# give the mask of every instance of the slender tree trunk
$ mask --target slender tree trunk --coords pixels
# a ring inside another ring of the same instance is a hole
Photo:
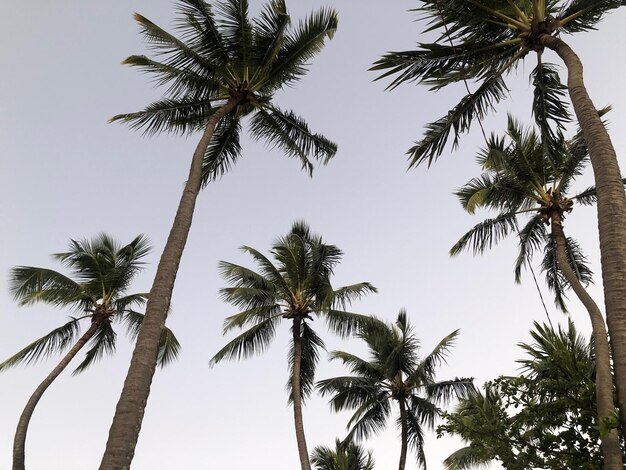
[[[399,466],[399,470],[404,470],[406,465],[406,461],[408,445],[408,429],[407,416],[406,405],[404,399],[400,397],[399,402],[400,413],[401,429],[401,448]]]
[[[98,329],[100,323],[92,322],[90,328],[85,332],[51,372],[39,385],[29,399],[20,417],[15,433],[13,451],[13,470],[25,470],[25,444],[29,423],[36,406],[46,390],[67,366],[75,356],[94,335]]]
[[[622,429],[626,431],[626,243],[626,198],[616,154],[609,136],[584,86],[582,63],[570,47],[559,38],[551,36],[543,36],[543,44],[557,53],[565,63],[568,71],[568,89],[577,118],[587,143],[593,169],[597,194],[598,220],[603,283],[607,322],[609,331]]]
[[[596,375],[596,392],[598,424],[601,419],[608,417],[614,412],[615,408],[613,397],[613,383],[611,370],[609,345],[604,320],[601,312],[597,305],[580,282],[569,262],[566,247],[566,239],[563,229],[561,215],[555,212],[551,216],[552,235],[556,246],[556,256],[559,268],[572,289],[588,311],[592,326],[592,333],[595,349]],[[623,470],[622,454],[617,429],[612,429],[607,435],[601,436],[601,446],[604,459],[604,470]]]
[[[291,380],[292,384],[292,393],[294,416],[295,430],[299,456],[302,470],[311,470],[303,423],[302,410],[301,383],[301,366],[302,352],[301,325],[302,319],[296,317],[293,322],[294,361]]]
[[[220,119],[237,107],[242,98],[232,97],[210,117],[203,134],[194,152],[187,181],[184,188],[169,236],[160,259],[149,297],[144,318],[137,339],[131,362],[116,409],[102,461],[99,469],[104,470],[128,470],[134,454],[153,377],[155,372],[160,338],[170,304],[175,279],[191,225],[197,196],[201,188],[201,174],[203,158],[214,132],[216,126]]]

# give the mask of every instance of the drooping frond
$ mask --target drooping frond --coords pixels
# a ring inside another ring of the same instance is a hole
[[[222,119],[217,125],[203,159],[202,170],[202,183],[203,187],[227,173],[235,164],[241,156],[240,134],[241,130],[241,122],[234,114],[230,114]]]
[[[66,276],[53,270],[27,266],[16,266],[11,269],[9,276],[9,290],[19,305],[27,305],[39,302],[43,302],[58,307],[78,304],[78,308],[82,307],[82,301],[92,302],[96,301],[86,294],[78,283]]]
[[[300,369],[300,390],[303,403],[311,394],[315,388],[314,379],[315,372],[319,359],[319,354],[320,350],[325,350],[325,346],[323,341],[315,332],[305,320],[301,324],[301,339],[302,349]],[[287,382],[286,387],[289,393],[289,403],[293,403],[293,394],[291,377],[293,376],[294,356],[294,345],[291,341],[288,358],[290,373],[290,378]]]
[[[237,360],[244,359],[256,354],[260,354],[265,351],[271,342],[275,335],[277,327],[283,315],[277,314],[253,326],[232,340],[213,356],[209,365],[214,365],[225,359],[230,360]]]
[[[116,343],[116,335],[109,321],[102,321],[99,325],[95,335],[90,339],[89,344],[91,345],[90,349],[86,352],[84,360],[79,364],[71,375],[75,375],[81,373],[94,363],[101,359],[106,354],[114,354]]]
[[[268,145],[274,148],[277,147],[284,151],[289,157],[298,158],[302,164],[302,168],[311,174],[313,170],[313,166],[309,159],[309,155],[325,165],[334,156],[338,146],[321,135],[312,133],[304,120],[290,111],[285,112],[275,107],[258,109],[250,122],[250,133],[254,138],[266,141]]]
[[[346,439],[364,440],[380,432],[385,429],[388,417],[391,411],[390,402],[386,393],[382,392],[373,397],[357,410],[348,423],[348,434]]]
[[[619,0],[573,0],[561,11],[559,16],[561,20],[560,28],[569,33],[587,31],[596,29],[597,23],[601,21],[605,14],[624,5],[623,1]]]
[[[557,146],[559,143],[559,137],[553,128],[554,124],[558,130],[563,130],[566,124],[571,121],[571,116],[568,105],[564,98],[567,96],[567,86],[561,83],[557,67],[553,64],[545,63],[539,63],[531,74],[531,79],[534,89],[534,96],[532,110],[535,120],[541,132],[543,142],[547,149],[552,152],[557,151]]]
[[[177,339],[172,331],[167,326],[163,326],[158,351],[157,364],[160,368],[172,362],[178,357],[181,347]],[[131,310],[127,310],[122,315],[116,316],[116,319],[123,322],[132,341],[136,341],[142,323],[144,318],[144,314]]]
[[[551,237],[549,241],[545,246],[544,257],[542,264],[542,269],[545,274],[547,283],[550,290],[554,293],[555,299],[555,303],[563,312],[567,312],[565,301],[567,297],[565,293],[569,288],[569,284],[560,269],[556,256],[556,248],[554,240]],[[592,282],[593,273],[589,267],[586,259],[579,245],[573,238],[566,237],[566,251],[570,266],[580,281],[585,286]]]
[[[413,410],[409,410],[406,417],[407,423],[408,444],[410,449],[414,452],[415,457],[418,468],[426,468],[426,461],[424,449],[424,435],[421,424]],[[397,427],[401,428],[401,421],[399,416],[396,423]]]
[[[544,246],[548,238],[546,227],[544,223],[540,217],[535,216],[531,218],[518,234],[519,238],[518,246],[519,250],[515,265],[515,282],[520,283],[521,281],[522,268],[528,266],[536,250]]]
[[[79,318],[73,318],[64,325],[53,330],[49,333],[30,344],[8,359],[0,363],[0,371],[22,364],[33,364],[40,360],[48,357],[53,354],[60,353],[69,348],[76,340],[80,328],[79,323],[84,317]]]
[[[343,338],[346,338],[354,334],[371,323],[380,321],[370,316],[332,309],[329,309],[324,316],[331,331]]]
[[[427,125],[423,138],[408,150],[409,160],[409,167],[414,167],[426,161],[429,167],[443,152],[451,131],[454,132],[453,148],[458,146],[460,135],[469,131],[471,124],[474,119],[482,120],[487,115],[488,111],[494,108],[497,103],[505,97],[507,90],[505,83],[500,75],[496,75],[484,81],[476,91],[467,95],[443,117]]]
[[[179,98],[165,98],[149,105],[139,112],[123,114],[119,114],[111,118],[110,122],[121,121],[130,125],[134,129],[142,129],[145,135],[153,135],[164,131],[179,134],[191,133],[204,128],[206,122],[215,110],[212,101],[202,98],[184,96]]]
[[[456,378],[449,380],[441,381],[429,383],[426,388],[428,398],[434,403],[447,405],[451,400],[456,399],[460,400],[465,399],[477,391],[473,384],[473,378]]]
[[[466,249],[470,250],[475,254],[481,254],[487,249],[491,249],[493,245],[499,242],[499,241],[517,230],[517,217],[516,213],[503,213],[494,218],[489,218],[478,224],[460,238],[450,250],[450,255],[453,256]]]

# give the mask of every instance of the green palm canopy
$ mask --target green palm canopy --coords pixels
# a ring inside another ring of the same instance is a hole
[[[252,257],[259,270],[254,270],[238,265],[222,261],[219,266],[222,275],[232,287],[220,289],[223,299],[238,308],[240,312],[225,319],[224,333],[237,329],[245,329],[242,333],[217,352],[211,360],[211,365],[226,359],[241,359],[264,352],[276,335],[279,324],[286,320],[291,323],[292,341],[288,356],[290,376],[287,386],[290,392],[290,401],[293,405],[297,440],[302,469],[310,469],[310,465],[302,421],[302,405],[314,389],[314,376],[320,353],[325,343],[310,325],[315,316],[323,318],[333,332],[345,337],[355,331],[361,323],[369,321],[369,317],[345,311],[349,304],[363,295],[377,290],[369,283],[363,282],[338,288],[332,287],[331,278],[335,268],[342,259],[342,251],[335,246],[324,243],[321,237],[313,233],[305,222],[296,222],[289,233],[276,241],[271,250],[273,261],[252,247],[245,246],[241,249]]]
[[[116,115],[112,120],[124,122],[151,135],[163,131],[184,134],[199,131],[202,135],[192,157],[189,174],[168,239],[159,264],[146,310],[146,318],[139,335],[127,377],[118,403],[101,465],[102,469],[129,467],[133,457],[155,369],[160,326],[164,324],[179,265],[192,222],[196,200],[202,185],[214,180],[231,168],[241,154],[240,136],[243,125],[247,124],[249,135],[299,160],[309,175],[313,168],[312,160],[325,164],[336,154],[336,145],[321,135],[311,131],[304,119],[293,111],[281,109],[273,103],[276,92],[293,86],[307,73],[309,63],[321,50],[327,38],[331,38],[337,26],[337,16],[333,9],[319,9],[294,26],[283,0],[270,0],[255,19],[249,19],[247,0],[224,0],[210,4],[202,0],[177,0],[176,36],[137,13],[136,18],[154,56],[134,55],[126,59],[125,63],[153,76],[156,84],[165,87],[165,96],[139,112]]]
[[[347,441],[365,439],[383,430],[391,414],[394,403],[399,409],[396,423],[401,433],[401,447],[399,469],[405,470],[407,450],[411,448],[421,469],[426,467],[424,449],[424,428],[432,429],[436,420],[443,413],[439,406],[447,404],[452,398],[465,398],[474,391],[473,380],[468,378],[458,378],[442,381],[436,380],[436,368],[445,362],[451,348],[459,334],[458,329],[445,337],[427,356],[419,358],[419,343],[409,322],[406,312],[401,310],[394,325],[389,325],[377,320],[364,325],[356,335],[367,343],[370,359],[363,359],[347,352],[335,351],[331,353],[331,359],[340,359],[353,374],[319,381],[317,387],[322,395],[331,395],[330,405],[334,411],[356,410],[349,422]]]
[[[147,294],[142,293],[128,294],[132,282],[143,267],[142,258],[151,250],[147,241],[142,234],[126,245],[122,246],[107,234],[102,234],[91,240],[71,240],[68,251],[52,255],[70,271],[69,276],[51,269],[27,266],[18,266],[10,269],[9,289],[20,306],[42,303],[74,311],[77,315],[68,322],[33,342],[0,364],[0,371],[22,364],[31,364],[55,354],[66,352],[60,362],[39,386],[29,400],[20,418],[15,437],[13,470],[24,469],[26,431],[33,412],[43,393],[83,347],[88,348],[84,358],[75,370],[75,374],[85,370],[104,355],[115,352],[117,336],[114,330],[114,323],[123,325],[134,341],[145,316],[137,310],[145,305]],[[178,341],[170,330],[163,326],[160,336],[158,358],[159,365],[165,365],[177,357],[180,347]],[[88,329],[80,336],[81,324],[89,324]]]
[[[313,451],[311,458],[314,470],[374,470],[374,460],[371,452],[365,451],[363,447],[351,441],[347,443],[342,442],[337,438],[334,449],[326,446],[317,446]]]

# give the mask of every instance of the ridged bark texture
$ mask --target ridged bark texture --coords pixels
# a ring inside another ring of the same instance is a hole
[[[202,161],[216,127],[221,118],[236,108],[241,98],[231,98],[210,117],[203,134],[194,152],[187,181],[184,188],[170,233],[160,259],[133,354],[130,365],[116,409],[105,450],[100,466],[100,470],[129,470],[138,438],[157,362],[159,341],[169,308],[176,276],[191,226],[196,200],[201,187]]]
[[[610,351],[604,319],[600,310],[595,302],[580,282],[569,262],[566,249],[566,239],[562,225],[562,217],[554,211],[551,215],[552,236],[556,245],[556,256],[559,268],[572,289],[589,313],[592,326],[592,335],[595,347],[597,416],[599,422],[602,418],[611,416],[615,409],[613,398],[613,383],[610,360]],[[604,462],[603,468],[607,470],[623,470],[622,454],[617,430],[613,429],[606,435],[601,437],[601,445]]]
[[[545,35],[542,39],[544,46],[556,52],[565,63],[568,71],[568,89],[577,118],[587,143],[593,169],[597,194],[598,219],[602,272],[606,312],[616,384],[622,430],[626,430],[626,198],[616,154],[609,136],[586,90],[583,79],[583,67],[581,61],[568,45],[559,38]]]
[[[408,446],[408,427],[406,405],[404,399],[400,397],[399,404],[400,411],[401,431],[401,448],[399,464],[399,470],[404,470],[406,465],[406,461]]]
[[[301,367],[302,351],[301,324],[302,320],[299,318],[295,318],[293,324],[294,361],[291,380],[292,384],[292,392],[294,416],[295,430],[299,456],[302,470],[311,470],[303,423],[302,408],[301,385]]]
[[[20,417],[15,433],[13,451],[13,470],[25,470],[25,444],[29,423],[36,406],[46,390],[67,366],[75,356],[94,335],[98,329],[99,324],[93,321],[90,328],[85,332],[51,372],[41,383],[36,389],[28,401]]]

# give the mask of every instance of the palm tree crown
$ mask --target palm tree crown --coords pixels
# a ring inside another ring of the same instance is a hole
[[[454,146],[458,145],[460,134],[468,131],[474,119],[482,120],[509,92],[503,77],[515,70],[528,54],[536,53],[537,64],[531,75],[534,88],[533,114],[548,142],[555,135],[549,126],[550,121],[560,128],[569,120],[568,106],[562,99],[566,88],[561,84],[556,65],[542,61],[542,53],[546,47],[553,47],[548,40],[564,33],[574,33],[593,29],[606,13],[623,5],[620,0],[580,0],[547,2],[543,0],[454,0],[443,3],[435,0],[425,0],[422,6],[414,10],[420,12],[430,24],[428,31],[441,31],[435,42],[418,44],[418,50],[387,53],[371,69],[385,71],[379,78],[395,76],[389,88],[413,81],[430,85],[434,91],[458,82],[475,81],[479,86],[474,92],[470,92],[443,117],[427,126],[424,138],[408,151],[412,166],[426,161],[430,164],[442,153],[451,131],[454,135]]]
[[[241,250],[251,255],[258,266],[258,271],[226,262],[220,262],[221,275],[234,287],[223,288],[221,292],[223,299],[242,310],[236,314],[227,318],[224,325],[224,333],[236,328],[247,329],[221,349],[211,360],[211,365],[226,359],[242,359],[264,351],[275,336],[277,327],[282,320],[289,320],[292,324],[292,342],[289,353],[290,378],[287,385],[294,408],[297,436],[302,468],[310,468],[301,420],[301,403],[313,392],[315,368],[318,362],[320,349],[324,349],[324,342],[310,326],[312,315],[323,317],[333,331],[343,336],[349,335],[362,322],[369,318],[345,310],[350,302],[369,292],[377,292],[367,281],[334,289],[330,282],[335,266],[341,261],[342,251],[335,246],[324,243],[321,237],[312,233],[305,223],[296,221],[288,235],[278,239],[271,251],[275,263],[253,248],[244,245]]]
[[[127,294],[133,280],[143,267],[142,259],[150,250],[148,240],[141,235],[123,247],[107,234],[102,234],[91,240],[71,240],[68,251],[52,255],[70,269],[71,277],[50,269],[26,266],[12,267],[9,280],[11,292],[19,305],[31,305],[39,302],[76,311],[80,315],[32,343],[0,364],[0,371],[24,363],[33,363],[56,352],[62,352],[75,343],[82,322],[86,320],[97,327],[91,342],[91,347],[74,373],[82,372],[105,354],[114,353],[117,336],[113,329],[113,322],[123,323],[134,340],[144,316],[137,309],[145,304],[147,297],[145,293]],[[159,354],[159,364],[164,365],[172,361],[178,354],[180,346],[171,331],[165,327]]]
[[[365,450],[359,445],[353,442],[344,443],[337,439],[335,443],[335,449],[325,446],[318,446],[312,451],[311,460],[315,470],[374,470],[374,460],[371,452]]]
[[[249,117],[249,132],[253,138],[264,140],[273,147],[279,147],[288,155],[300,159],[303,167],[310,173],[313,168],[310,156],[325,163],[336,153],[336,146],[322,135],[311,133],[304,120],[291,111],[283,111],[271,103],[277,90],[292,86],[306,74],[308,63],[323,47],[325,37],[331,37],[337,26],[336,13],[330,9],[321,9],[291,30],[291,20],[283,0],[272,0],[263,9],[259,18],[249,20],[247,0],[229,0],[211,5],[202,0],[179,0],[179,19],[176,25],[178,38],[137,13],[135,17],[158,60],[141,55],[130,56],[123,62],[154,75],[157,84],[167,86],[166,97],[146,107],[143,111],[115,116],[111,120],[128,122],[134,128],[140,128],[150,135],[161,132],[187,133],[204,130],[210,116],[229,101],[235,105],[218,123],[204,157],[202,179],[204,184],[229,170],[240,155],[241,118]]]
[[[497,211],[497,215],[478,224],[460,238],[450,251],[453,256],[468,248],[478,255],[511,233],[519,234],[519,252],[515,266],[515,280],[520,282],[522,269],[530,260],[537,249],[544,249],[543,267],[549,287],[554,291],[556,304],[565,312],[564,291],[569,287],[556,260],[554,238],[546,229],[555,215],[561,222],[576,204],[589,205],[596,203],[596,190],[592,186],[573,196],[568,196],[571,186],[589,162],[586,143],[579,132],[572,140],[566,141],[559,132],[555,150],[547,148],[537,131],[523,129],[518,122],[509,117],[507,135],[502,138],[492,135],[485,149],[478,154],[478,162],[484,170],[480,177],[472,179],[456,193],[464,209],[471,214],[481,208]],[[571,238],[566,238],[566,245],[569,262],[583,285],[591,282],[592,274],[579,245]],[[524,215],[531,215],[527,223],[520,229],[517,220]]]
[[[454,397],[463,398],[474,390],[472,379],[464,378],[442,381],[436,381],[436,368],[444,362],[451,347],[459,334],[458,329],[442,339],[430,354],[423,358],[419,358],[419,341],[415,336],[405,311],[401,311],[394,325],[388,325],[380,321],[372,322],[363,326],[356,335],[367,343],[371,358],[367,360],[343,351],[333,351],[330,359],[339,359],[350,368],[353,375],[333,378],[320,381],[317,386],[322,395],[333,395],[330,404],[334,411],[349,409],[356,410],[348,424],[349,431],[347,439],[363,439],[382,430],[392,411],[392,404],[397,403],[399,410],[398,425],[401,431],[402,444],[399,469],[404,470],[407,448],[413,449],[419,466],[425,467],[424,440],[424,427],[433,428],[436,419],[442,412],[438,405],[445,404]]]

